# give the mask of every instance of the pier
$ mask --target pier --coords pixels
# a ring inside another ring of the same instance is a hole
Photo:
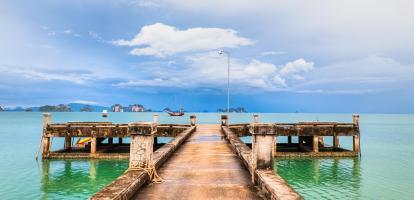
[[[114,124],[110,122],[71,122],[56,124],[51,123],[51,118],[50,114],[45,114],[42,138],[43,149],[42,159],[129,159],[129,169],[122,175],[90,198],[93,199],[234,199],[302,199],[301,195],[291,188],[288,183],[274,171],[275,157],[312,156],[341,156],[354,157],[359,155],[360,147],[359,116],[354,114],[352,123],[324,122],[273,123],[260,123],[258,115],[254,115],[251,123],[237,124],[229,124],[228,115],[223,115],[219,124],[196,124],[196,116],[190,116],[189,124],[158,124],[158,115],[154,115],[153,122],[134,122],[126,124]],[[65,138],[64,147],[57,151],[50,151],[50,142],[56,137]],[[349,150],[340,147],[340,137],[352,137],[353,149]],[[84,146],[73,147],[73,137],[86,137],[91,140]],[[164,144],[158,143],[157,137],[172,137],[172,140]],[[331,138],[333,145],[328,147],[323,140],[327,137]],[[288,137],[287,143],[277,143],[279,137]],[[129,138],[130,144],[123,143],[122,138]],[[121,138],[115,145],[113,138]],[[247,136],[251,138],[246,140],[240,139]],[[296,137],[297,142],[293,142],[292,137]]]

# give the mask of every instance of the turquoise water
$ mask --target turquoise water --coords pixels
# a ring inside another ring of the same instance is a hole
[[[385,115],[361,114],[361,143],[362,157],[358,159],[351,158],[299,159],[289,159],[277,160],[275,170],[307,199],[412,199],[414,195],[414,115]],[[0,112],[0,199],[86,199],[120,175],[127,167],[127,161],[117,160],[77,160],[35,161],[35,154],[39,143],[42,126],[42,113],[24,113]],[[125,123],[133,121],[151,121],[153,113],[111,113],[108,119],[102,119],[100,113],[52,113],[52,123],[71,121],[110,121],[118,123]],[[331,121],[352,122],[351,114],[267,114],[260,114],[260,121],[265,122]],[[196,113],[198,123],[219,123],[220,113]],[[172,118],[162,113],[159,119],[160,123],[188,123],[188,116]],[[230,123],[251,122],[252,114],[230,114]],[[53,140],[53,150],[63,147],[63,140]],[[343,147],[350,148],[352,140],[348,139],[340,143]],[[279,142],[286,139],[280,137]],[[331,139],[325,138],[326,143]]]

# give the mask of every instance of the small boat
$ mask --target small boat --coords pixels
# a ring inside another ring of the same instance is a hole
[[[173,111],[169,108],[164,109],[165,113],[166,112],[171,116],[182,116],[184,115],[184,111],[182,107],[181,108],[178,112],[175,112]],[[174,105],[176,100],[174,96],[173,106]]]
[[[171,116],[183,116],[184,114],[184,113],[181,109],[179,112],[165,111]]]

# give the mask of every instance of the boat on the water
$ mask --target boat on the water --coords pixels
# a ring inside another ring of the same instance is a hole
[[[102,117],[105,117],[103,118],[108,117],[108,113],[107,110],[103,110],[102,113]]]
[[[165,112],[166,112],[171,116],[183,116],[185,114],[183,110],[184,109],[180,109],[180,111],[176,112],[174,112],[170,110],[165,110]]]

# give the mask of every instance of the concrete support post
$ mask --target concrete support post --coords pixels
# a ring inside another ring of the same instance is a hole
[[[151,128],[140,126],[140,123],[134,123],[130,124],[129,123],[129,127],[131,138],[130,152],[129,169],[149,168],[153,163],[153,157],[154,133]]]
[[[226,115],[221,115],[221,125],[224,126],[228,126],[228,116]]]
[[[46,137],[46,134],[47,128],[51,123],[51,114],[49,113],[44,113],[43,116],[43,146],[42,157],[46,157],[49,154],[50,150],[50,141],[51,141],[50,137]]]
[[[154,123],[158,123],[158,118],[159,118],[158,114],[154,114],[153,117],[153,121]]]
[[[258,114],[254,114],[253,117],[253,123],[259,123],[259,115]]]
[[[108,142],[109,146],[112,146],[113,144],[113,138],[111,136],[109,139],[108,137]]]
[[[290,145],[292,142],[292,136],[288,136],[288,144]]]
[[[313,152],[319,152],[319,136],[313,136]]]
[[[303,141],[303,137],[302,136],[298,136],[298,145],[300,149],[303,149],[304,148]]]
[[[274,161],[274,154],[276,150],[275,148],[276,144],[276,134],[272,125],[266,126],[252,127],[252,168],[251,172],[252,174],[252,181],[255,181],[254,173],[256,169],[273,169]],[[254,124],[251,125],[254,126]]]
[[[46,157],[49,153],[50,149],[50,137],[43,137],[43,148],[42,157]]]
[[[97,138],[95,137],[93,137],[91,141],[91,144],[90,153],[95,154],[97,150]]]
[[[333,138],[333,147],[335,148],[339,148],[340,146],[339,136],[334,135]]]
[[[190,124],[191,126],[195,126],[196,124],[196,116],[195,115],[191,115],[190,118]]]
[[[123,139],[124,138],[120,137],[119,136],[118,141],[119,146],[121,146],[123,143]]]
[[[353,116],[353,120],[354,128],[357,129],[357,134],[353,136],[353,151],[355,152],[359,152],[360,150],[360,143],[359,122],[359,114],[354,114]]]
[[[319,145],[322,147],[324,147],[324,137],[323,136],[319,136]]]
[[[355,152],[359,152],[360,150],[360,139],[359,135],[354,135],[353,138],[353,151]]]
[[[69,136],[65,136],[64,149],[66,150],[70,150],[71,148],[71,144],[72,146],[71,139],[73,139]]]

